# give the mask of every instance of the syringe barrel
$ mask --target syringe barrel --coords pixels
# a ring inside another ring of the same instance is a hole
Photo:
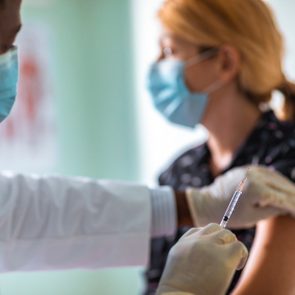
[[[240,197],[242,193],[242,191],[235,191],[227,208],[220,224],[222,227],[226,227],[227,224],[235,208]]]

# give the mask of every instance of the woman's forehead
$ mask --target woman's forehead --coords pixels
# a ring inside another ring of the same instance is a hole
[[[192,43],[187,41],[175,34],[171,32],[167,31],[163,31],[160,35],[160,36],[159,40],[161,45],[169,46],[170,45],[188,46],[194,46]]]

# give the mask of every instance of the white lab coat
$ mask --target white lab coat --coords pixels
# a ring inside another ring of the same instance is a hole
[[[22,271],[79,268],[93,268],[144,265],[148,262],[151,216],[151,207],[148,187],[131,184],[92,180],[84,178],[44,177],[17,175],[10,173],[0,173],[0,271],[4,272],[17,270]]]

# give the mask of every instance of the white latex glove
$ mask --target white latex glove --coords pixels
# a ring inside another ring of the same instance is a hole
[[[184,294],[207,295],[224,295],[229,285],[236,270],[242,268],[246,261],[248,254],[246,247],[241,242],[237,241],[236,236],[228,230],[222,228],[216,224],[210,224],[203,228],[191,229],[173,246],[169,253],[166,265],[156,294]]]
[[[247,175],[247,180],[243,190],[243,193],[234,211],[228,224],[229,228],[246,228],[254,226],[260,220],[280,215],[287,214],[291,212],[295,213],[295,203],[294,186],[285,178],[281,175],[267,168],[260,166],[249,166],[236,168],[219,177],[209,186],[199,189],[188,189],[186,193],[191,213],[196,226],[203,226],[211,222],[220,223],[220,222],[234,192],[243,178]]]
[[[257,204],[262,207],[273,207],[281,209],[288,214],[295,218],[295,184],[281,174],[268,169],[258,169],[255,175],[259,178],[263,178],[263,180],[268,189],[267,194],[264,198],[259,198]]]

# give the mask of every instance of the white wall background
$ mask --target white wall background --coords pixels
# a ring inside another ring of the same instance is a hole
[[[288,0],[270,0],[268,1],[273,9],[277,19],[279,23],[280,28],[285,38],[286,58],[285,63],[285,67],[286,73],[289,78],[294,81],[295,79],[295,20],[294,16],[295,6],[295,2]]]

